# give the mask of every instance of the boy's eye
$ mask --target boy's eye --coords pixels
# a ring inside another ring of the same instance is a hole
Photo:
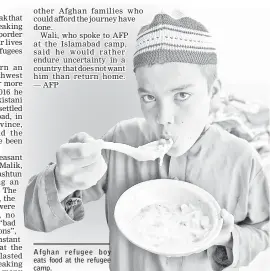
[[[174,99],[178,101],[183,101],[188,99],[191,95],[188,93],[184,92],[180,92],[176,94],[175,93]]]
[[[156,100],[154,96],[150,95],[144,95],[140,98],[144,101],[142,102],[148,103],[152,102]]]

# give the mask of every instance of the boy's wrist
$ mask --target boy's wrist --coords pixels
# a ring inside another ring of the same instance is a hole
[[[61,203],[66,197],[67,197],[73,193],[75,191],[70,191],[66,189],[64,189],[64,188],[59,181],[59,177],[57,165],[54,170],[55,183],[57,191],[58,198]]]

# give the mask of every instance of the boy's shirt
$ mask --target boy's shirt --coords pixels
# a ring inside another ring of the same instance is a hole
[[[241,266],[248,265],[258,253],[269,246],[269,199],[268,184],[257,153],[251,148],[247,142],[232,135],[216,126],[211,126],[205,130],[197,141],[188,152],[181,156],[176,158],[165,156],[161,168],[158,160],[154,161],[140,162],[121,153],[110,151],[104,151],[104,157],[108,166],[107,172],[96,185],[84,191],[78,191],[67,198],[62,204],[58,201],[53,169],[55,165],[51,165],[43,172],[31,179],[26,192],[25,201],[25,224],[28,228],[41,231],[49,231],[74,222],[83,218],[83,203],[99,199],[106,192],[106,215],[110,233],[110,244],[111,256],[110,271],[148,271],[156,270],[165,271],[222,270],[229,265],[228,270],[236,270]],[[153,254],[137,247],[128,241],[117,228],[114,218],[114,209],[118,199],[127,189],[140,182],[160,178],[174,178],[194,184],[204,189],[214,196],[221,208],[224,208],[234,216],[236,224],[233,231],[233,248],[231,252],[223,247],[213,247],[204,252],[180,258],[169,258]],[[104,136],[104,140],[122,143],[137,147],[150,142],[156,140],[144,119],[134,119],[120,122]],[[78,202],[77,198],[82,198],[82,202]]]

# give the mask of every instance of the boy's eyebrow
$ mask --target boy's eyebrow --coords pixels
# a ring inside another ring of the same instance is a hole
[[[182,90],[184,90],[195,85],[191,84],[184,84],[182,85],[181,85],[171,90],[168,91],[172,92],[176,92]],[[145,90],[146,89],[140,87],[139,89],[138,87],[138,92],[141,93],[151,93],[151,91]]]
[[[184,90],[195,85],[191,84],[185,84],[180,86],[179,86],[169,91],[172,92],[176,92],[182,90]]]
[[[138,88],[138,92],[141,93],[148,93],[152,91],[148,91],[143,88]]]

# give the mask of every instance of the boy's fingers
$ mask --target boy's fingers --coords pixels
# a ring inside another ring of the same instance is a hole
[[[87,182],[91,182],[92,181],[91,178],[88,180],[86,179],[90,172],[91,174],[92,179],[98,180],[102,178],[102,177],[105,173],[107,169],[107,165],[105,161],[102,156],[96,161],[96,162],[88,166],[81,168],[76,172],[75,179],[76,182],[80,182],[82,184],[87,184]]]
[[[68,143],[61,146],[61,151],[60,151],[63,156],[67,156],[71,159],[77,159],[81,158],[88,157],[90,156],[92,152],[90,146],[86,144],[80,143]]]
[[[101,152],[102,145],[101,145],[99,141],[92,140],[92,142],[86,143],[67,143],[61,146],[59,153],[60,157],[58,158],[63,159],[67,158],[72,159],[77,159],[82,158],[89,157]]]
[[[89,135],[88,134],[84,132],[79,132],[81,133],[78,133],[74,135],[69,139],[69,143],[75,143],[77,142],[84,143],[91,142],[89,141],[94,140],[94,138]]]
[[[74,167],[79,168],[83,168],[91,165],[97,161],[98,160],[99,160],[102,155],[100,154],[102,153],[96,153],[92,155],[91,156],[82,158],[72,159],[70,162]]]

